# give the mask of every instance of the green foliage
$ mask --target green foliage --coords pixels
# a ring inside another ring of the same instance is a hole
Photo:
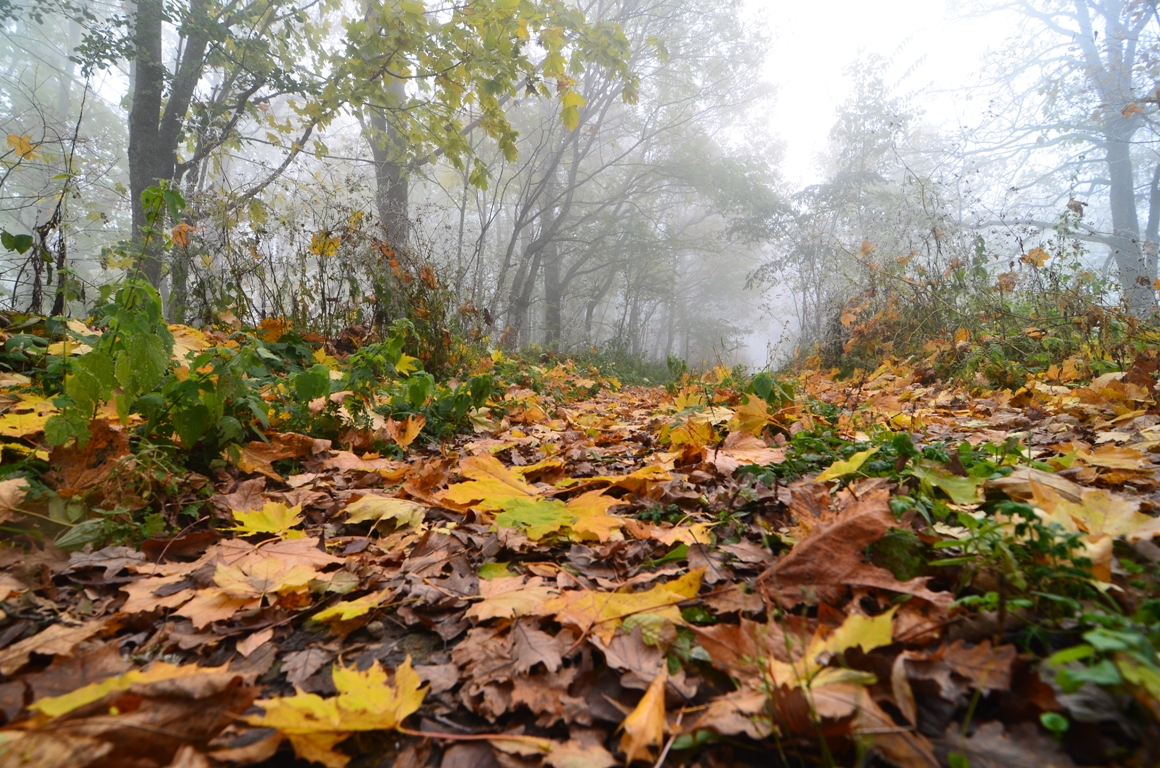
[[[1013,607],[1035,607],[1042,616],[1061,619],[1079,612],[1080,600],[1097,600],[1102,598],[1090,575],[1091,561],[1084,554],[1084,535],[1066,531],[1056,523],[1045,521],[1030,505],[1009,501],[1002,501],[995,504],[988,514],[980,516],[959,512],[956,520],[965,531],[961,538],[943,540],[934,545],[936,549],[956,551],[953,556],[933,561],[934,566],[960,568],[960,586],[964,588],[981,575],[992,575],[1000,580],[999,588],[961,599],[960,604],[994,608],[1002,601]]]
[[[24,234],[14,235],[5,230],[0,230],[0,243],[5,249],[22,255],[32,248],[34,241],[32,235]]]
[[[111,300],[94,310],[94,325],[103,332],[91,350],[74,360],[64,380],[63,394],[54,401],[62,410],[46,423],[45,434],[51,445],[62,445],[75,438],[82,447],[89,438],[88,424],[102,405],[112,399],[122,423],[127,423],[129,414],[141,399],[159,386],[169,371],[173,340],[162,313],[160,296],[147,282],[130,279],[120,285]]]

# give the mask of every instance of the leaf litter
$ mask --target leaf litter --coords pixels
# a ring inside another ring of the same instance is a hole
[[[560,367],[546,374],[583,396],[548,395],[513,384],[469,435],[426,441],[422,415],[378,426],[399,451],[388,459],[355,445],[275,430],[248,444],[212,480],[211,510],[175,536],[70,553],[28,535],[0,553],[0,765],[275,765],[290,758],[323,765],[485,765],[590,768],[632,764],[713,766],[847,764],[863,753],[899,766],[1071,764],[1157,758],[1160,673],[1154,650],[1114,621],[1095,629],[1051,612],[1064,599],[1091,613],[1103,598],[1128,614],[1153,600],[1160,483],[1152,458],[1160,449],[1160,412],[1153,375],[1106,376],[1072,388],[1035,380],[1014,391],[969,392],[936,383],[902,363],[890,363],[854,382],[813,370],[794,380],[795,396],[762,398],[722,369],[672,388],[625,388]],[[116,415],[105,414],[84,451],[58,448],[49,479],[61,497],[114,492],[131,454]],[[5,450],[40,450],[50,403],[14,389],[0,418]],[[49,514],[23,477],[0,482],[0,523]],[[1051,544],[1027,558],[1017,550],[1045,539]],[[1063,576],[1043,570],[1063,561]]]

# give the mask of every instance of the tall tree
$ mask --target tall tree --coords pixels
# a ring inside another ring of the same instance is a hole
[[[1086,238],[1106,246],[1117,268],[1121,292],[1132,312],[1143,317],[1157,310],[1154,282],[1157,276],[1156,239],[1160,224],[1160,162],[1156,161],[1158,100],[1155,68],[1160,52],[1160,21],[1155,0],[1018,0],[983,4],[982,11],[1014,13],[1022,21],[992,85],[1002,92],[991,124],[977,151],[982,154],[1036,155],[1035,171],[1007,186],[1043,188],[1044,182],[1067,194],[1095,198],[1092,213],[1082,225]],[[1056,197],[1056,212],[1067,202]]]
[[[381,0],[367,4],[356,17],[343,17],[344,5],[336,0],[263,0],[245,5],[228,0],[190,0],[168,4],[163,0],[141,0],[127,16],[90,30],[82,49],[89,69],[110,64],[126,53],[133,60],[129,154],[134,231],[139,234],[144,222],[140,191],[159,182],[179,183],[188,173],[196,176],[218,148],[277,137],[284,148],[284,159],[234,193],[233,207],[262,193],[334,118],[349,111],[365,115],[376,146],[376,164],[387,188],[380,197],[387,213],[390,200],[405,202],[405,167],[440,153],[459,166],[470,162],[470,148],[459,112],[470,104],[480,113],[476,124],[509,155],[515,155],[515,134],[503,113],[502,100],[518,92],[558,98],[563,122],[575,125],[577,104],[572,77],[588,66],[608,68],[633,88],[625,60],[623,39],[614,25],[590,25],[574,7],[562,0],[473,0],[465,4],[426,4],[417,0]],[[150,281],[161,283],[163,265],[153,252],[141,264]],[[279,121],[268,108],[276,100],[288,105],[293,118]],[[167,28],[176,36],[176,54],[168,57],[163,43]],[[481,167],[472,175],[479,185],[487,182]]]

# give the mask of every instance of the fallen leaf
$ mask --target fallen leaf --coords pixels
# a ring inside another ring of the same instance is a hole
[[[556,499],[534,499],[517,497],[504,500],[502,507],[503,511],[495,515],[495,522],[501,526],[521,529],[533,541],[538,540],[549,534],[558,532],[572,523],[574,519],[567,509],[565,503]]]
[[[785,459],[785,449],[768,447],[762,440],[752,434],[740,431],[729,434],[719,448],[705,448],[704,460],[714,466],[722,475],[729,476],[739,467],[749,465],[764,465],[782,463]]]
[[[388,419],[385,426],[387,433],[395,443],[404,449],[408,448],[419,434],[427,421],[422,414],[410,414],[402,422],[398,422],[393,419]]]
[[[572,739],[566,742],[553,745],[550,752],[544,759],[544,763],[552,768],[613,768],[619,764],[618,760],[602,746],[598,743],[584,743],[576,739]]]
[[[505,467],[496,459],[488,454],[464,458],[460,463],[459,473],[470,480],[450,486],[443,494],[443,498],[461,506],[487,511],[503,510],[506,503],[515,500],[529,501],[539,498],[539,493],[518,475]]]
[[[393,589],[388,588],[350,601],[342,601],[313,615],[313,620],[323,623],[332,623],[347,622],[362,616],[390,600],[394,593]]]
[[[386,673],[377,661],[364,672],[336,665],[333,671],[333,682],[338,695],[325,699],[313,693],[298,692],[295,696],[260,700],[254,703],[264,710],[264,714],[247,716],[243,719],[253,726],[273,728],[288,737],[299,758],[322,763],[329,768],[343,768],[351,757],[335,751],[334,747],[355,732],[394,729],[419,708],[426,692],[408,657],[395,673],[393,685],[388,682]]]
[[[24,500],[31,487],[26,479],[21,477],[0,481],[0,522],[7,520],[14,514],[18,513],[18,509]]]
[[[75,626],[69,626],[62,624],[53,624],[40,632],[0,651],[0,673],[11,675],[29,662],[31,652],[46,656],[64,655],[70,653],[76,645],[100,633],[105,628],[105,621],[91,621]]]
[[[678,579],[639,593],[602,592],[571,590],[540,605],[536,613],[545,616],[554,616],[560,623],[573,625],[585,632],[591,632],[607,643],[626,618],[647,613],[669,623],[681,623],[679,604],[695,596],[700,590],[702,571],[694,570]]]
[[[559,594],[559,590],[543,585],[543,580],[535,576],[525,584],[522,576],[488,579],[479,582],[480,595],[484,599],[475,603],[467,610],[466,617],[482,621],[494,618],[512,618],[534,614],[540,605]]]
[[[619,532],[624,526],[624,519],[607,513],[610,508],[624,503],[618,499],[604,495],[604,490],[592,490],[574,497],[567,502],[567,512],[572,518],[569,526],[574,534],[573,538],[581,541],[594,539],[601,542],[606,542],[620,537]]]
[[[878,447],[852,454],[848,459],[835,461],[814,479],[818,482],[824,482],[835,479],[857,472],[870,456],[877,452]]]
[[[416,526],[423,522],[427,510],[426,506],[413,501],[398,498],[369,494],[361,497],[347,506],[345,510],[348,514],[347,522],[353,524],[375,519],[376,524],[385,520],[392,520],[397,527]]]
[[[774,599],[789,605],[796,605],[810,594],[825,596],[827,588],[844,590],[853,585],[870,586],[916,596],[941,607],[949,607],[954,598],[950,592],[932,592],[927,586],[930,578],[922,577],[900,582],[888,571],[865,561],[862,554],[866,547],[884,536],[897,522],[889,507],[887,490],[879,488],[869,492],[841,511],[836,518],[819,524],[771,569],[761,576],[758,583]]]
[[[620,744],[620,749],[625,755],[626,765],[638,760],[652,761],[652,747],[659,748],[664,742],[665,714],[664,694],[668,677],[667,666],[663,666],[634,710],[626,717],[621,726],[624,732]]]
[[[253,652],[273,638],[274,631],[273,627],[267,627],[266,629],[260,630],[238,642],[235,647],[239,654],[245,657],[249,657]]]
[[[299,538],[305,535],[302,531],[293,530],[295,526],[300,525],[303,520],[300,507],[291,507],[277,501],[267,501],[260,510],[250,511],[234,511],[235,526],[230,529],[243,535],[273,534],[286,538]]]
[[[273,469],[272,462],[279,460],[306,456],[312,453],[316,440],[308,436],[294,433],[276,433],[267,433],[268,442],[252,441],[242,446],[236,463],[239,469],[247,474],[260,473],[278,482],[282,482],[282,477]]]

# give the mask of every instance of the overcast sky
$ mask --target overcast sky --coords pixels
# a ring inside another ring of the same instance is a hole
[[[789,182],[806,183],[820,181],[815,157],[826,147],[828,134],[841,104],[852,91],[852,83],[843,71],[865,53],[877,53],[892,61],[893,78],[899,78],[910,69],[901,90],[921,92],[928,122],[974,121],[974,113],[984,105],[952,91],[971,83],[987,47],[996,47],[1009,33],[995,18],[964,21],[955,18],[960,3],[941,0],[827,0],[818,3],[799,0],[748,0],[757,13],[772,28],[773,44],[765,76],[778,87],[776,106],[770,120],[770,131],[785,142],[786,156],[782,171]]]

